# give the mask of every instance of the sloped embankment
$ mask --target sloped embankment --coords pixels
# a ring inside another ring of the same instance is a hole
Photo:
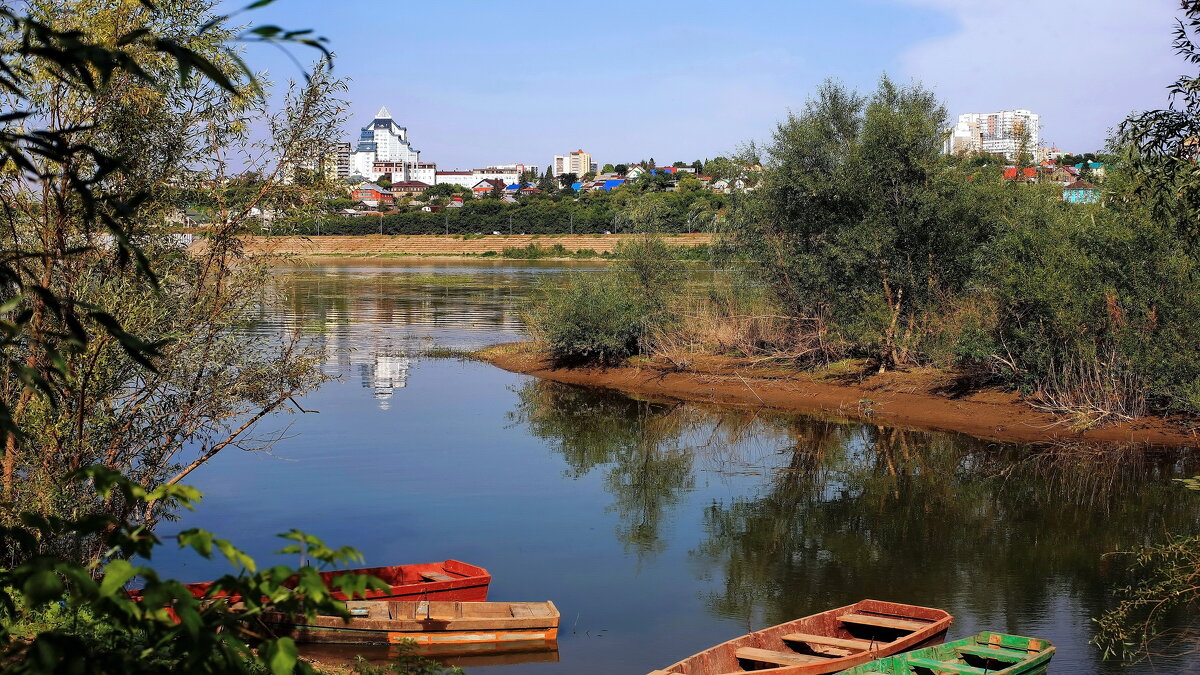
[[[1072,442],[1131,443],[1175,447],[1200,445],[1200,437],[1182,424],[1157,417],[1077,431],[1051,414],[1034,409],[1013,392],[994,389],[962,390],[953,374],[927,369],[867,376],[819,374],[753,366],[743,360],[720,357],[702,357],[681,370],[665,362],[641,361],[633,365],[610,367],[555,368],[534,343],[514,343],[483,349],[476,356],[503,369],[561,383],[603,387],[634,394],[665,397],[727,406],[764,407],[786,411],[828,414],[886,425],[961,432],[981,438],[1010,442]]]

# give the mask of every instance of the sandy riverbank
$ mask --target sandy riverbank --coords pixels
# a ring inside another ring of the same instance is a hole
[[[480,255],[488,252],[499,254],[506,248],[524,248],[533,244],[550,249],[560,244],[569,254],[577,251],[612,252],[620,243],[642,236],[630,234],[611,234],[607,235],[489,235],[482,236],[444,235],[393,235],[245,237],[243,241],[244,251],[253,254],[273,254],[297,257],[349,257],[360,258],[414,256]],[[710,243],[713,235],[705,234],[664,235],[664,241],[670,246],[696,246]],[[201,238],[194,246],[203,247],[205,242]]]
[[[927,368],[860,377],[859,373],[815,374],[753,365],[739,359],[707,357],[693,361],[684,372],[667,363],[644,361],[621,367],[553,368],[544,353],[531,343],[515,343],[483,349],[476,356],[503,369],[561,383],[604,387],[624,392],[743,407],[766,407],[785,411],[822,412],[888,425],[961,432],[977,437],[1009,442],[1079,441],[1105,443],[1117,442],[1179,447],[1200,445],[1200,436],[1177,423],[1158,418],[1119,423],[1081,431],[1070,428],[1063,420],[1033,408],[1013,392],[991,389],[961,391],[953,375]]]

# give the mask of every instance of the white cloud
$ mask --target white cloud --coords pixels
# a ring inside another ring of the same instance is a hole
[[[1065,150],[1080,152],[1102,148],[1108,131],[1131,111],[1162,107],[1166,100],[1166,85],[1187,69],[1183,61],[1172,53],[1171,39],[1179,2],[1173,0],[1012,0],[1002,3],[965,2],[961,0],[897,0],[905,4],[929,7],[947,13],[958,26],[951,34],[915,46],[900,58],[906,73],[938,91],[953,114],[1025,107],[1041,114],[1043,139]]]

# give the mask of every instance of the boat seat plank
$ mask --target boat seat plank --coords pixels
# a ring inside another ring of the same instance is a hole
[[[455,578],[442,573],[434,571],[419,572],[422,578],[428,581],[433,582],[451,581]]]
[[[785,666],[827,662],[824,658],[788,652],[783,652],[751,647],[741,647],[734,652],[737,659],[760,662]]]
[[[855,613],[838,616],[838,620],[844,623],[850,623],[911,631],[916,631],[926,627],[928,623],[906,619],[868,615]]]
[[[1026,654],[1024,650],[1016,651],[1009,649],[981,646],[964,646],[955,648],[956,652],[964,654],[1010,662],[1018,662],[1024,660]]]
[[[531,618],[534,616],[534,612],[530,607],[522,605],[513,605],[510,609],[511,616],[516,617],[526,617]]]
[[[873,646],[877,648],[886,643],[877,641],[833,637],[802,633],[790,633],[781,636],[783,640],[791,642],[803,642],[813,645],[824,645],[859,651],[869,651]]]
[[[965,664],[938,661],[931,659],[909,657],[905,659],[906,663],[911,666],[930,669],[935,673],[945,673],[957,675],[982,675],[988,671],[982,668],[973,667]]]

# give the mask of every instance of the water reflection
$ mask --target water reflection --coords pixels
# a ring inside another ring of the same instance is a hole
[[[705,604],[716,616],[735,618],[749,628],[770,625],[868,597],[894,599],[950,609],[963,625],[1056,636],[1070,654],[1058,661],[1099,661],[1086,642],[1092,633],[1089,618],[1104,612],[1112,579],[1102,554],[1173,533],[1200,530],[1200,511],[1168,478],[1200,471],[1193,453],[1132,448],[1052,448],[993,444],[958,435],[869,426],[806,417],[712,410],[676,402],[645,401],[553,383],[531,381],[518,388],[519,403],[510,417],[561,455],[573,477],[600,470],[619,521],[616,537],[643,556],[657,553],[671,534],[664,531],[686,494],[707,479],[751,481],[728,498],[714,499],[703,507],[703,534],[689,554],[697,578],[717,580],[716,589],[703,594]]]
[[[432,347],[472,349],[500,342],[519,340],[525,335],[520,316],[531,288],[541,276],[564,272],[562,265],[518,265],[472,261],[425,261],[418,260],[353,264],[300,264],[279,266],[256,323],[258,330],[281,331],[300,330],[313,338],[325,355],[326,366],[331,374],[367,373],[382,402],[406,383],[409,359]]]
[[[270,535],[299,523],[334,542],[360,546],[373,564],[456,557],[480,562],[494,572],[494,599],[554,599],[571,625],[560,634],[561,662],[470,663],[493,672],[586,673],[647,672],[739,632],[872,596],[943,607],[955,614],[955,637],[990,628],[1047,637],[1058,645],[1054,673],[1116,673],[1121,666],[1103,662],[1087,641],[1118,577],[1103,553],[1177,533],[1200,532],[1195,499],[1168,480],[1200,472],[1193,455],[1183,452],[1033,448],[987,443],[952,434],[883,428],[831,419],[715,409],[663,399],[645,400],[531,380],[480,364],[420,358],[430,348],[466,349],[523,338],[520,314],[533,283],[562,266],[416,261],[390,265],[372,263],[284,267],[258,321],[259,330],[303,330],[318,342],[331,381],[303,402],[321,415],[301,416],[274,461],[248,453],[229,455],[196,479],[211,498],[186,524],[235,534],[258,556],[276,549]],[[1156,663],[1162,673],[1194,672],[1190,662]],[[186,578],[208,578],[208,570],[187,569]],[[310,488],[298,502],[296,486]]]

